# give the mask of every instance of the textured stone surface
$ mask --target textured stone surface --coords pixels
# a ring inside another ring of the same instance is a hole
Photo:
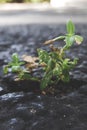
[[[76,25],[77,30],[75,31],[79,34],[80,33],[83,37],[84,35],[84,40],[83,44],[79,46],[75,45],[72,47],[71,52],[67,52],[67,55],[74,58],[75,57],[79,57],[79,62],[75,69],[71,72],[71,80],[69,84],[59,84],[58,87],[58,92],[54,95],[43,95],[39,93],[35,92],[30,92],[28,88],[28,84],[26,83],[25,85],[21,84],[12,84],[11,78],[10,80],[9,78],[8,83],[3,77],[2,68],[10,59],[12,53],[17,52],[20,56],[23,54],[36,55],[36,48],[39,47],[43,46],[42,48],[48,49],[48,47],[45,48],[42,44],[45,40],[53,38],[56,36],[60,35],[61,33],[65,33],[65,26],[55,25],[30,25],[22,26],[18,26],[0,27],[0,130],[87,130],[87,44],[86,46],[87,40],[87,25]],[[58,42],[59,47],[62,44]],[[20,87],[21,89],[18,88]]]

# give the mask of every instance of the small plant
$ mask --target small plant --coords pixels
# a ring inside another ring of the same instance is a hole
[[[11,62],[8,63],[8,65],[4,66],[3,70],[4,72],[4,74],[6,74],[10,72],[18,74],[17,75],[16,81],[17,80],[19,80],[24,79],[22,80],[26,79],[30,80],[28,79],[33,80],[37,80],[37,78],[35,78],[30,75],[30,71],[26,69],[28,68],[28,67],[26,68],[24,67],[25,63],[25,61],[28,59],[26,58],[25,57],[23,62],[21,61],[20,60],[17,53],[13,53],[12,56],[12,58]],[[31,61],[33,59],[31,56]],[[31,66],[30,66],[31,69],[33,67]],[[29,61],[30,59],[28,55]],[[27,56],[26,55],[26,57],[27,57]],[[28,64],[27,63],[27,65],[28,65]]]
[[[9,64],[5,66],[3,70],[4,70],[4,74],[7,74],[9,71],[9,67],[13,73],[16,72],[14,73],[21,71],[21,65],[25,64],[23,63],[25,62],[21,62],[19,58],[17,53],[14,53],[12,56],[12,61],[8,63]]]
[[[24,56],[23,57],[23,61],[25,62],[20,62],[20,61],[17,54],[13,54],[12,56],[12,60],[8,65],[4,67],[4,72],[6,75],[9,71],[9,67],[11,70],[11,72],[15,72],[19,74],[18,75],[19,80],[29,79],[30,80],[36,80],[40,81],[40,86],[41,90],[45,89],[48,86],[57,84],[60,80],[64,82],[69,82],[70,78],[69,71],[74,68],[77,63],[78,59],[76,58],[72,60],[67,57],[66,55],[66,51],[69,50],[70,50],[71,46],[76,42],[77,44],[81,44],[83,40],[83,37],[79,36],[80,35],[75,35],[75,27],[71,20],[69,21],[66,26],[67,31],[66,35],[60,36],[45,42],[44,44],[46,45],[50,45],[50,52],[45,51],[47,50],[37,49],[38,57]],[[32,77],[32,73],[34,73],[36,68],[37,71],[39,67],[44,71],[42,79],[40,79],[36,77]],[[64,46],[59,48],[60,47],[56,47],[52,44],[56,41],[58,41],[59,40],[63,40],[64,42]],[[20,66],[22,65],[23,67]]]

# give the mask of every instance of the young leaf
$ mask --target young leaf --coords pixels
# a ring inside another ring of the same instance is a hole
[[[19,62],[19,58],[17,53],[13,53],[12,56],[12,62],[16,63]]]
[[[72,21],[68,21],[67,25],[66,26],[68,35],[73,35],[75,32],[75,27]]]

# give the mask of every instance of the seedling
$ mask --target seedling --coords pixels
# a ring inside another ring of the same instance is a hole
[[[21,65],[25,64],[23,63],[25,62],[21,62],[19,58],[17,53],[13,53],[15,54],[12,54],[12,61],[8,63],[9,64],[5,66],[3,70],[4,70],[4,72],[6,75],[9,71],[9,67],[13,73],[16,72],[14,73],[21,71]]]
[[[8,64],[4,69],[4,73],[7,74],[9,69],[7,68],[11,68],[11,71],[14,72],[18,73],[18,78],[21,80],[27,79],[31,80],[35,79],[39,81],[40,80],[40,86],[41,90],[42,90],[49,86],[57,84],[60,80],[64,82],[69,82],[70,78],[69,71],[74,68],[77,63],[78,59],[76,58],[72,60],[67,57],[66,55],[66,51],[69,50],[70,50],[71,46],[76,42],[77,44],[81,44],[83,40],[83,37],[79,36],[80,35],[75,35],[75,27],[71,20],[69,21],[66,26],[67,33],[65,35],[61,36],[55,38],[45,42],[44,44],[46,45],[50,45],[50,52],[41,49],[37,49],[38,57],[34,57],[28,56],[23,57],[23,61],[27,62],[24,65],[24,62],[20,62],[20,61],[17,54],[13,54],[12,57],[12,62],[8,63]],[[32,77],[32,73],[34,73],[36,68],[37,71],[39,67],[40,68],[43,69],[43,75],[42,79],[36,78],[38,77]],[[60,47],[56,47],[52,44],[56,41],[58,41],[59,40],[63,40],[64,42],[64,46],[59,48]],[[21,65],[25,66],[21,69]]]

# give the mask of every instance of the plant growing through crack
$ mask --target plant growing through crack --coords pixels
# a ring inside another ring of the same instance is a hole
[[[49,45],[50,49],[50,52],[41,49],[37,49],[38,57],[33,57],[24,55],[22,58],[23,58],[23,62],[21,62],[17,54],[16,53],[12,55],[12,61],[5,66],[4,68],[4,72],[6,75],[9,71],[10,68],[11,72],[16,73],[17,75],[17,79],[20,80],[26,80],[24,79],[31,80],[36,80],[40,81],[40,86],[41,90],[42,90],[49,86],[57,84],[60,80],[64,82],[69,82],[70,78],[69,71],[74,68],[77,63],[78,59],[76,58],[72,60],[66,56],[66,51],[69,50],[70,50],[71,46],[76,42],[77,44],[81,44],[83,40],[83,37],[79,36],[80,35],[75,35],[75,27],[72,21],[68,21],[67,25],[66,23],[66,27],[67,33],[65,35],[57,37],[53,39],[49,40],[44,43],[45,45]],[[43,75],[41,79],[37,77],[33,76],[33,74],[36,70],[37,72],[39,67],[40,68],[43,70]],[[52,43],[59,40],[63,40],[64,42],[64,46],[62,47],[54,47],[56,46]]]

